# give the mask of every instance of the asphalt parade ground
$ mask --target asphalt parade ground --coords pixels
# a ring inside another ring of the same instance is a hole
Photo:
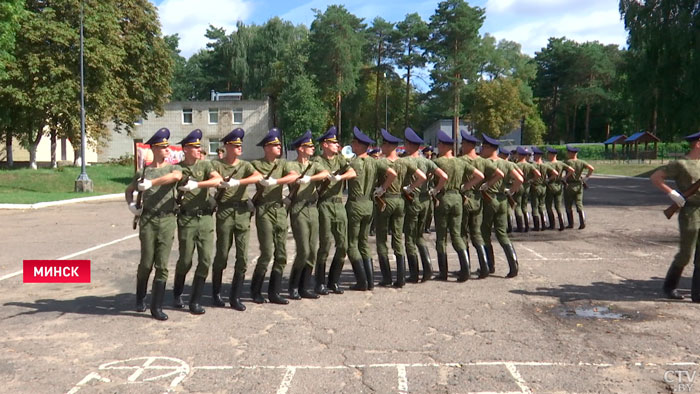
[[[342,276],[346,294],[324,296],[318,300],[290,301],[290,305],[254,304],[249,300],[249,283],[258,249],[256,236],[251,234],[250,261],[243,294],[247,311],[210,307],[210,277],[202,300],[207,313],[198,316],[171,307],[177,242],[173,245],[164,311],[171,317],[164,323],[134,311],[136,270],[139,258],[138,233],[131,228],[132,218],[123,201],[94,202],[22,211],[0,210],[0,306],[0,392],[7,393],[453,393],[605,393],[700,392],[700,342],[696,323],[700,320],[700,305],[663,299],[660,292],[664,275],[677,248],[677,220],[667,220],[661,212],[670,202],[645,179],[593,177],[585,194],[587,229],[512,234],[520,262],[520,276],[505,280],[508,269],[502,250],[496,246],[496,274],[484,280],[412,283],[401,289],[376,287],[372,292],[347,291],[354,278],[348,261]],[[90,259],[91,284],[22,284],[23,259]],[[282,294],[295,253],[291,232],[287,241],[288,264]],[[681,282],[681,293],[689,296],[692,267],[688,266]],[[449,270],[458,270],[458,260],[450,247]],[[223,277],[230,282],[234,270],[231,259]],[[192,270],[187,279],[185,302],[189,298]],[[426,236],[434,246],[435,232]],[[229,283],[221,293],[228,296]],[[431,251],[436,269],[435,247]]]

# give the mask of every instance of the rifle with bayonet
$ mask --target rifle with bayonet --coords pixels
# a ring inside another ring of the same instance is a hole
[[[683,192],[682,194],[685,199],[688,199],[700,190],[700,180],[699,180],[692,184],[690,188]],[[673,203],[667,208],[663,211],[668,220],[681,208],[677,204]]]
[[[331,182],[330,179],[324,179],[321,183],[321,185],[317,188],[317,192],[320,198],[326,191],[330,185]],[[344,166],[332,173],[333,176],[340,175],[344,173],[351,167],[349,163],[344,165]]]
[[[296,183],[289,188],[290,189],[289,193],[286,198],[289,201],[289,205],[287,207],[287,213],[289,214],[291,210],[291,206],[292,206],[295,200],[301,185]],[[310,170],[313,165],[313,163],[308,163],[307,167],[302,172],[299,177],[300,178],[304,177],[309,170]]]
[[[143,191],[139,191],[137,194],[135,206],[138,210],[143,208]],[[137,184],[143,182],[145,179],[146,165],[144,161],[141,177],[139,179]],[[132,229],[133,227],[134,231],[137,227],[141,215],[139,214],[134,216]]]
[[[264,191],[265,189],[264,187],[258,184],[256,184],[256,192],[251,201],[255,207],[257,207]],[[280,161],[277,161],[267,175],[265,175],[263,179],[266,180],[270,178],[278,166],[279,162]],[[251,212],[251,217],[252,217],[254,212]]]

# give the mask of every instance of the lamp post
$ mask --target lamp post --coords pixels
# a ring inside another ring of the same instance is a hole
[[[81,113],[81,172],[75,182],[75,192],[93,192],[93,184],[86,172],[86,160],[85,156],[86,148],[85,112],[84,99],[84,64],[83,60],[84,56],[84,40],[83,27],[84,1],[81,1],[80,20],[80,95],[81,105],[80,109]]]

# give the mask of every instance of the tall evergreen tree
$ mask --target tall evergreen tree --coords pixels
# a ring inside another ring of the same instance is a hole
[[[397,38],[396,40],[399,54],[396,62],[398,66],[406,70],[405,100],[404,119],[404,128],[409,126],[409,119],[411,111],[409,109],[411,98],[411,83],[412,71],[425,67],[427,61],[427,57],[425,51],[425,46],[430,33],[428,24],[416,13],[406,14],[405,19],[397,24]]]

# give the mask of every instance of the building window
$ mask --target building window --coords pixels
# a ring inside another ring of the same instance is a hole
[[[243,122],[243,109],[241,108],[237,108],[232,110],[232,114],[233,124],[242,124]]]
[[[185,124],[192,124],[193,122],[193,113],[192,109],[183,109],[182,112],[182,123]]]
[[[209,124],[218,124],[219,118],[219,110],[215,108],[214,109],[210,108],[209,111]]]
[[[209,144],[209,153],[207,153],[211,156],[217,156],[217,151],[221,144],[219,141],[210,141]]]

